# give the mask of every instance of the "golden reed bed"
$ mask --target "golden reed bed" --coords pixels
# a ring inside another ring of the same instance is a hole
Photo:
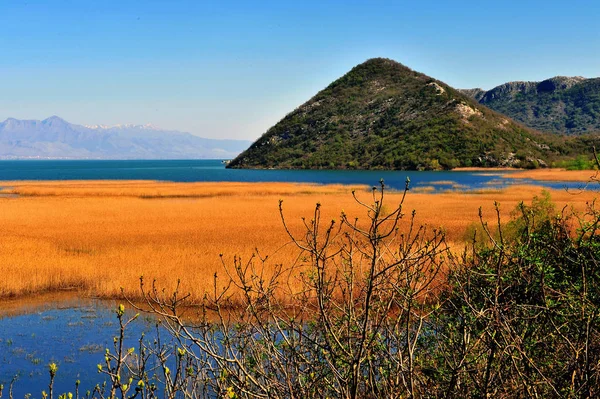
[[[542,181],[564,181],[587,182],[591,180],[597,180],[600,178],[598,170],[575,170],[553,169],[537,169],[533,170],[521,171],[505,175],[505,177],[520,179],[530,179]]]
[[[600,180],[600,173],[596,170],[567,170],[559,168],[553,168],[526,170],[510,168],[487,168],[465,167],[463,168],[456,168],[455,171],[486,171],[492,173],[502,173],[504,178],[523,179],[529,179],[541,181],[556,181],[579,182],[588,182],[592,180]],[[504,173],[506,172],[513,172],[511,173]]]
[[[90,182],[0,182],[1,194],[14,193],[17,197],[0,196],[0,298],[16,297],[68,289],[76,290],[81,294],[96,297],[113,298],[121,296],[121,286],[132,297],[138,294],[139,276],[144,275],[147,280],[157,279],[168,290],[181,278],[184,290],[199,300],[212,286],[214,272],[223,274],[220,253],[229,265],[236,254],[247,260],[256,247],[264,255],[270,255],[270,263],[292,263],[298,254],[285,233],[278,212],[278,200],[283,199],[287,222],[293,231],[301,232],[301,216],[311,217],[316,202],[321,202],[324,219],[338,218],[342,209],[350,216],[366,219],[364,212],[353,200],[349,186],[270,183],[170,183],[131,181],[94,181]],[[449,242],[461,245],[467,226],[477,220],[478,208],[482,206],[487,220],[494,221],[493,201],[500,202],[504,220],[508,221],[510,213],[520,200],[529,201],[541,192],[540,187],[518,186],[504,190],[474,193],[450,192],[441,194],[409,193],[405,203],[405,213],[416,210],[418,224],[445,228]],[[560,208],[568,204],[582,211],[595,194],[588,192],[575,195],[559,190],[551,190],[552,198]],[[389,193],[386,199],[387,205],[391,210],[401,197],[400,193]],[[357,192],[367,202],[370,197],[367,187],[358,187]]]

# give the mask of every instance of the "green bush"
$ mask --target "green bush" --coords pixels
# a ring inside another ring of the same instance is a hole
[[[558,162],[554,163],[553,166],[567,169],[568,170],[590,170],[597,169],[596,163],[593,159],[588,157],[584,155],[580,155],[573,159],[569,160],[565,160]]]

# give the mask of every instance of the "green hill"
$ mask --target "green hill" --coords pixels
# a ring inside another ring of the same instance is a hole
[[[580,77],[563,77],[559,76],[539,82],[509,82],[488,91],[477,89],[461,90],[466,94],[472,97],[484,105],[516,120],[531,128],[551,133],[578,134],[600,131],[600,78],[588,79]]]
[[[505,166],[528,167],[545,166],[555,159],[571,152],[572,148],[561,140],[530,130],[479,104],[475,100],[439,81],[410,69],[392,60],[379,58],[369,60],[357,66],[282,119],[240,155],[229,163],[228,167],[237,168],[417,169],[448,169],[464,166]]]

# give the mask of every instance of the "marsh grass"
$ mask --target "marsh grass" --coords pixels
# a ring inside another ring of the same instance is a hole
[[[521,171],[504,175],[505,178],[520,179],[528,179],[544,181],[560,181],[583,182],[589,182],[592,178],[596,178],[598,175],[598,170],[570,170],[551,168],[553,169],[540,169]]]
[[[8,182],[0,185],[9,188],[1,192],[15,194],[18,198],[0,198],[0,274],[4,277],[0,283],[0,298],[7,299],[50,292],[71,291],[81,295],[103,298],[134,297],[139,295],[138,278],[143,275],[147,281],[159,280],[167,292],[174,288],[179,278],[182,282],[181,291],[190,292],[192,300],[201,301],[205,293],[213,290],[215,273],[223,275],[223,262],[231,264],[235,255],[245,262],[258,250],[269,257],[268,265],[297,263],[297,253],[285,235],[277,211],[279,198],[285,200],[290,229],[294,234],[302,231],[301,217],[310,215],[315,203],[321,202],[323,218],[339,218],[341,208],[350,214],[358,214],[358,207],[350,194],[353,186],[274,183],[181,183],[88,181],[84,182]],[[502,216],[508,221],[511,212],[521,200],[528,201],[541,191],[539,187],[519,186],[500,191],[486,190],[475,193],[449,192],[434,194],[411,192],[403,205],[406,210],[416,210],[420,222],[433,228],[442,227],[449,243],[463,245],[466,228],[478,217],[478,207],[483,206],[486,215],[493,215],[493,201],[500,201]],[[581,211],[593,197],[594,193],[585,193],[575,196],[559,190],[549,190],[559,209],[568,204]],[[401,193],[389,192],[388,203],[400,202]],[[265,276],[275,272],[267,267]],[[408,227],[400,224],[400,231]],[[366,186],[354,189],[367,190]]]

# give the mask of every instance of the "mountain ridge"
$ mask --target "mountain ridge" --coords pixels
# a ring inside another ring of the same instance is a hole
[[[516,81],[504,83],[486,91],[482,89],[465,89],[459,90],[464,94],[468,95],[480,103],[517,121],[533,129],[556,134],[569,134],[576,135],[600,131],[600,78],[586,78],[579,76],[572,77],[564,76],[556,76],[542,81]]]
[[[55,115],[43,120],[21,120],[14,118],[8,118],[0,124],[0,159],[28,159],[32,158],[51,159],[224,159],[230,159],[238,154],[249,145],[249,140],[207,139],[184,132],[162,129],[147,125],[88,126],[72,124]]]

